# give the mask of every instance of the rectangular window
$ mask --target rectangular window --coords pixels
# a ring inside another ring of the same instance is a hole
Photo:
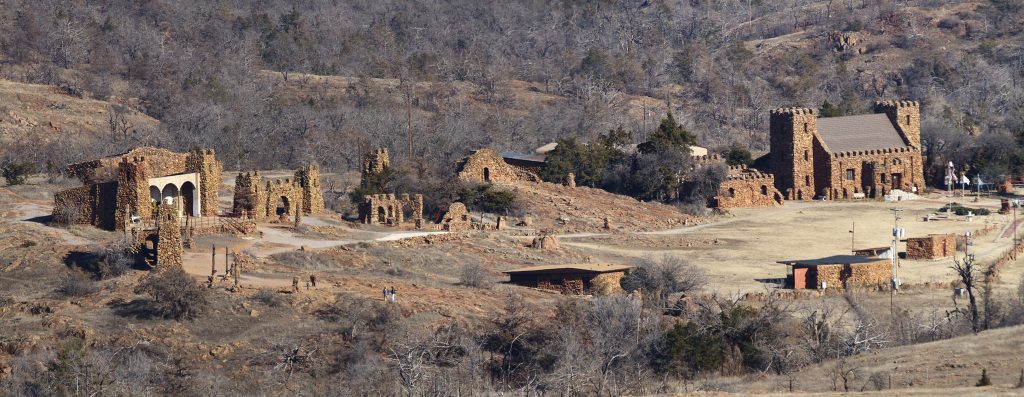
[[[809,151],[806,150],[803,152],[803,156],[805,161],[809,161]]]
[[[805,186],[809,186],[810,184],[810,176],[805,176]]]
[[[853,169],[847,169],[846,172],[846,179],[847,181],[851,181],[855,180],[855,170]]]

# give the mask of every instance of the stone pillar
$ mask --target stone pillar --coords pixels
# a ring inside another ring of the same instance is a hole
[[[182,256],[183,252],[181,228],[177,206],[174,204],[167,204],[165,203],[160,205],[158,211],[159,221],[157,245],[157,270],[163,270],[175,267],[182,268]]]

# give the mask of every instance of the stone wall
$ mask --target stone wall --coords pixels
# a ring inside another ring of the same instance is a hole
[[[875,262],[853,264],[851,265],[842,264],[826,265],[820,265],[816,267],[816,284],[812,288],[820,288],[821,282],[827,282],[827,289],[861,286],[889,285],[892,275],[891,262],[887,259],[883,259]]]
[[[308,165],[302,167],[295,172],[295,179],[299,184],[302,190],[303,206],[302,211],[307,214],[315,214],[324,212],[324,203],[323,194],[320,185],[320,180],[319,167],[315,165]]]
[[[910,238],[907,239],[906,254],[907,259],[937,259],[954,256],[956,251],[956,235],[952,234],[932,234],[927,236]]]
[[[457,167],[458,171],[457,178],[463,182],[512,184],[522,182],[539,182],[540,178],[534,173],[513,166],[505,162],[503,158],[496,152],[490,149],[480,149],[462,160]]]
[[[386,148],[378,148],[364,155],[361,167],[361,179],[366,180],[368,176],[378,174],[390,166],[389,154]]]
[[[149,186],[148,182],[150,169],[144,159],[138,158],[131,160],[124,158],[120,164],[118,170],[117,189],[114,212],[114,229],[123,230],[131,221],[133,215],[146,219],[152,218],[153,212],[153,207],[149,193]]]
[[[891,100],[887,101],[876,101],[874,108],[875,113],[885,113],[897,128],[903,138],[914,148],[919,150],[921,149],[920,136],[920,108],[919,103],[915,101]]]
[[[712,200],[712,207],[723,209],[749,207],[770,207],[782,204],[784,196],[776,189],[773,175],[761,172],[755,169],[750,169],[743,166],[730,167],[726,180],[720,184],[718,194]]]
[[[828,186],[818,193],[831,199],[842,199],[853,198],[854,193],[864,193],[866,197],[881,198],[895,187],[908,192],[925,187],[921,153],[915,149],[905,148],[895,148],[882,150],[834,153],[828,155],[831,178]],[[849,179],[851,169],[853,178]]]
[[[625,276],[625,272],[611,272],[599,274],[590,280],[590,293],[594,295],[610,295],[622,293],[625,291],[621,288],[621,279]]]
[[[85,184],[116,181],[117,175],[117,170],[121,162],[126,159],[133,161],[137,159],[148,166],[147,174],[151,177],[155,177],[179,174],[187,172],[187,153],[177,153],[164,149],[152,147],[140,147],[122,154],[73,164],[67,166],[65,172],[69,176],[78,178]]]

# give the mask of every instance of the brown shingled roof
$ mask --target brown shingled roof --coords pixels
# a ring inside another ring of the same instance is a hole
[[[893,125],[886,114],[867,114],[841,117],[821,118],[817,119],[816,124],[819,135],[832,153],[856,151],[876,150],[894,148],[902,148],[908,146]]]

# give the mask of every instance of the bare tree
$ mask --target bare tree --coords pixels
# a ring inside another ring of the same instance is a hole
[[[979,313],[975,293],[977,271],[974,257],[970,255],[966,255],[961,259],[954,258],[954,263],[951,268],[955,271],[968,296],[968,307],[964,309],[957,308],[956,310],[969,317],[971,321],[972,329],[975,333],[980,332]],[[956,299],[954,295],[954,306],[956,306]]]

